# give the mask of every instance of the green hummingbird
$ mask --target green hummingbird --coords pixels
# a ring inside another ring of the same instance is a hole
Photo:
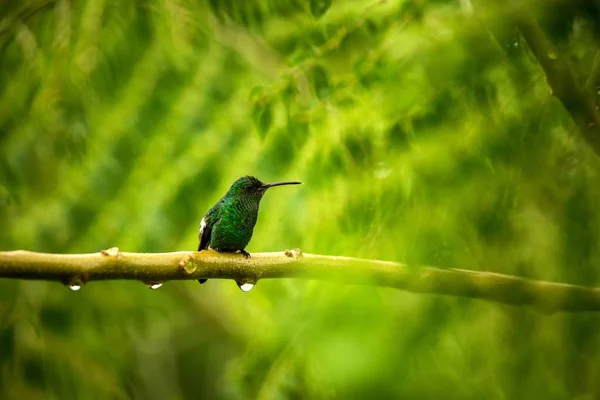
[[[266,184],[252,176],[245,176],[236,180],[231,186],[228,191],[202,218],[199,230],[199,242],[198,251],[208,249],[231,253],[239,252],[247,258],[251,255],[245,249],[251,239],[258,215],[259,204],[267,189],[277,186],[302,184],[301,182],[291,181],[271,183]],[[199,283],[204,283],[208,279],[199,279]]]

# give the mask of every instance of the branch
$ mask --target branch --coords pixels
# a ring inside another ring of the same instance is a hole
[[[557,50],[547,38],[542,30],[535,20],[526,14],[526,10],[521,10],[516,13],[516,22],[522,35],[545,72],[547,80],[553,94],[560,100],[575,122],[585,139],[596,153],[600,157],[600,114],[590,93],[578,83],[575,75],[564,58],[560,57]]]
[[[302,278],[336,281],[351,284],[368,284],[394,288],[417,293],[430,293],[480,299],[501,303],[522,306],[528,305],[542,312],[557,312],[600,311],[600,288],[591,288],[580,286],[531,280],[514,276],[491,273],[432,267],[415,267],[393,262],[344,257],[303,254],[298,250],[269,253],[255,253],[248,260],[241,255],[223,254],[212,251],[160,253],[122,253],[116,247],[99,253],[63,255],[22,251],[0,252],[0,277],[7,278],[59,281],[76,288],[90,281],[117,279],[139,280],[148,284],[158,284],[169,280],[214,279],[234,279],[243,290],[249,290],[259,279],[284,278]]]
[[[600,49],[596,54],[592,67],[590,74],[586,82],[585,86],[588,91],[596,95],[596,88],[599,82],[600,78]]]

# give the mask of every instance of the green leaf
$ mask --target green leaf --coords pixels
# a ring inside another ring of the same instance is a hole
[[[320,99],[327,97],[331,92],[329,80],[326,70],[322,66],[318,65],[312,70],[312,80],[315,93]]]
[[[300,148],[305,142],[309,135],[309,122],[307,117],[300,115],[288,116],[288,124],[287,128],[289,137],[292,143]]]
[[[311,14],[317,19],[327,12],[327,10],[331,7],[332,1],[333,0],[311,0],[310,2],[310,6]]]
[[[264,103],[260,102],[256,103],[253,112],[253,120],[256,127],[261,138],[265,138],[270,128],[272,123],[273,115],[272,104],[269,102]]]
[[[264,92],[264,88],[261,86],[255,86],[250,90],[249,95],[249,100],[254,103],[259,102],[263,99],[265,95]]]

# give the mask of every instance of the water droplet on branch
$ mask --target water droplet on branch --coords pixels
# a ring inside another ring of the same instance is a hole
[[[82,288],[84,284],[81,278],[79,277],[74,277],[70,279],[64,279],[62,283],[71,290],[74,291],[78,291]]]
[[[254,284],[250,283],[246,283],[238,285],[239,287],[242,291],[247,292],[251,290],[254,286]]]
[[[149,289],[154,290],[159,289],[164,284],[161,282],[146,282],[145,284]]]
[[[256,284],[256,280],[252,278],[245,278],[245,279],[237,281],[236,282],[237,286],[244,292],[249,292]]]

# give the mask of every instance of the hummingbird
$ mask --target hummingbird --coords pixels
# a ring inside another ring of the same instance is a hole
[[[251,256],[245,249],[252,237],[254,227],[257,221],[259,205],[261,200],[267,189],[277,186],[302,184],[301,182],[291,181],[268,183],[264,183],[252,176],[243,176],[235,181],[224,196],[204,215],[201,221],[199,231],[199,242],[198,251],[212,249],[221,252],[234,253],[238,252],[247,258]],[[199,279],[198,282],[203,283],[208,279]]]

